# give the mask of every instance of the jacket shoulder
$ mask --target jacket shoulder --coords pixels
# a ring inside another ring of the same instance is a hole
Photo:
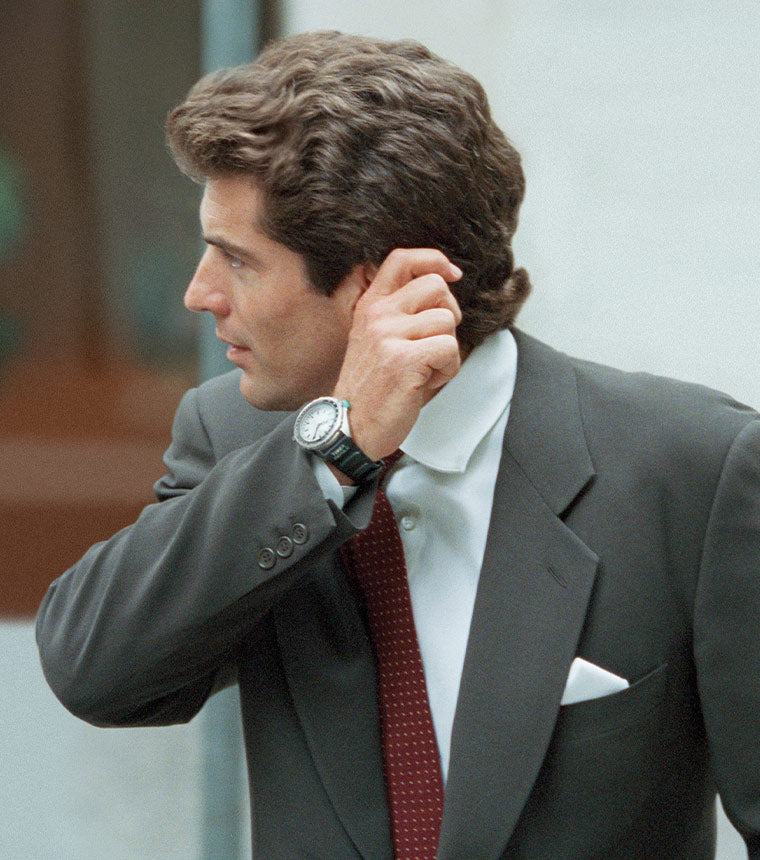
[[[757,412],[724,393],[705,386],[644,372],[631,372],[587,360],[569,356],[519,331],[516,335],[520,355],[533,392],[539,387],[550,392],[548,411],[558,398],[577,402],[578,418],[593,458],[594,450],[609,450],[622,459],[627,451],[648,463],[721,461],[737,436],[747,424],[758,419]]]
[[[288,417],[291,413],[278,411],[266,411],[255,408],[246,401],[240,390],[241,371],[236,369],[205,381],[194,390],[197,411],[211,444],[218,457],[249,444],[267,434]]]
[[[721,446],[721,441],[729,443],[747,423],[758,418],[756,411],[737,401],[730,395],[703,385],[644,372],[631,372],[576,358],[569,358],[575,374],[582,411],[587,425],[592,425],[602,415],[604,424],[620,432],[646,432],[651,440],[658,439],[690,443],[701,440],[709,447]]]

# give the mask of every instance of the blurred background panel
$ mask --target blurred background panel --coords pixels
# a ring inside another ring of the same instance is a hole
[[[227,29],[246,42],[245,61],[253,55],[254,2],[159,4],[137,0],[5,0],[0,9],[0,580],[0,676],[2,683],[0,758],[4,764],[0,801],[0,843],[3,857],[75,860],[212,857],[214,845],[224,844],[232,857],[245,832],[239,747],[223,735],[235,708],[229,703],[211,719],[176,728],[111,731],[97,730],[69,716],[48,691],[38,667],[32,617],[48,584],[95,542],[129,524],[152,498],[151,485],[160,474],[173,414],[183,392],[198,379],[198,344],[193,321],[181,298],[199,253],[198,189],[176,172],[163,141],[163,119],[213,59],[205,55],[205,21],[234,12]],[[223,745],[214,758],[236,782],[220,800],[227,815],[208,826],[216,771],[208,764],[216,737]]]
[[[414,37],[475,74],[486,86],[495,117],[523,155],[528,190],[515,243],[517,261],[530,271],[535,290],[521,317],[521,327],[569,352],[608,363],[703,382],[760,407],[757,355],[760,197],[760,23],[755,0],[698,0],[565,3],[559,0],[433,0],[425,4],[379,0],[368,5],[341,0],[194,0],[172,5],[139,0],[5,0],[0,9],[0,586],[1,759],[6,765],[0,789],[0,842],[5,857],[73,860],[229,859],[249,856],[244,782],[235,696],[217,697],[189,727],[103,732],[69,717],[53,699],[39,673],[31,617],[48,583],[92,543],[131,521],[151,495],[176,403],[187,386],[226,367],[209,325],[196,330],[180,299],[198,254],[197,189],[178,175],[163,147],[163,117],[204,70],[247,60],[266,38],[282,33],[333,28],[387,38]],[[721,816],[719,858],[733,860],[746,856],[737,836]]]
[[[150,485],[160,474],[171,418],[181,394],[197,378],[193,326],[180,301],[197,253],[197,192],[173,167],[163,145],[162,118],[200,73],[200,11],[195,4],[169,4],[19,0],[3,3],[0,50],[0,173],[3,177],[0,301],[0,512],[2,523],[0,612],[15,615],[33,613],[48,583],[89,545],[131,521],[150,497]]]

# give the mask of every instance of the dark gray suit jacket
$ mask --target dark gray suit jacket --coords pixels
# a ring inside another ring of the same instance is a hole
[[[760,858],[760,421],[754,412],[708,389],[576,361],[516,331],[519,365],[454,725],[439,860],[613,860],[704,860],[713,856],[715,788],[755,860]],[[96,547],[52,586],[38,614],[38,640],[47,681],[69,709],[97,725],[150,725],[189,720],[214,689],[238,675],[253,807],[255,857],[389,860],[391,852],[376,712],[373,657],[361,611],[339,565],[337,547],[369,521],[375,487],[362,489],[345,514],[324,500],[305,457],[291,442],[292,416],[256,412],[241,398],[237,371],[188,392],[178,412],[164,478],[155,485],[160,502],[145,509],[137,523]],[[632,681],[629,690],[560,708],[569,667],[576,654]],[[260,566],[266,547],[281,551],[271,569]]]

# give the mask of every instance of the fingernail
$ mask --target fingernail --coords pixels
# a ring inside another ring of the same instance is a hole
[[[454,264],[450,264],[451,269],[453,273],[457,278],[461,278],[463,276],[463,272],[459,267]]]

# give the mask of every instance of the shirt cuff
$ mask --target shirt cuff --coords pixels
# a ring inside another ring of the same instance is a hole
[[[324,460],[310,453],[309,458],[311,467],[325,499],[333,501],[336,506],[341,509],[352,499],[358,488],[353,485],[346,486],[341,485]]]

